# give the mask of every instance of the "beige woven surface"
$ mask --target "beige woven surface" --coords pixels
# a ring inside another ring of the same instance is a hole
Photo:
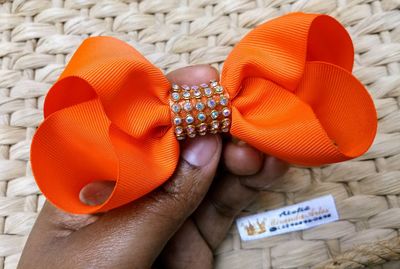
[[[386,261],[399,258],[400,248],[398,233],[400,226],[400,48],[400,0],[371,1],[367,0],[166,0],[122,1],[68,0],[0,1],[0,8],[0,269],[15,268],[25,240],[44,201],[33,180],[29,164],[29,145],[36,126],[42,121],[43,97],[81,41],[90,35],[112,35],[128,41],[159,67],[168,70],[191,64],[210,63],[219,68],[234,44],[254,26],[276,16],[292,11],[317,12],[333,15],[348,28],[356,48],[355,73],[368,88],[374,97],[379,116],[379,133],[371,150],[363,157],[355,161],[314,169],[292,168],[287,176],[274,188],[264,192],[260,199],[249,208],[253,212],[277,207],[329,193],[335,196],[341,217],[340,221],[308,230],[245,243],[241,242],[234,227],[226,240],[216,252],[216,268],[358,268],[370,264],[381,264]],[[370,268],[400,269],[400,263],[392,262]],[[378,244],[376,240],[388,240]]]

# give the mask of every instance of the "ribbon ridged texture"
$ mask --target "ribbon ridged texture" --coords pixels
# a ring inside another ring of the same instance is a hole
[[[111,37],[92,37],[84,41],[46,97],[44,108],[45,119],[38,129],[32,142],[31,159],[34,176],[41,190],[49,200],[59,208],[72,213],[92,213],[106,211],[138,199],[161,185],[174,173],[179,157],[179,144],[174,135],[169,104],[170,83],[162,73],[130,45]],[[294,13],[266,22],[254,29],[235,46],[225,62],[221,77],[221,83],[230,95],[232,108],[232,121],[231,134],[267,154],[275,156],[290,163],[313,166],[343,161],[357,157],[367,151],[374,139],[377,126],[376,112],[371,98],[362,84],[351,74],[354,54],[351,40],[345,29],[334,19],[325,15]],[[111,180],[116,182],[114,191],[106,202],[98,206],[84,205],[79,199],[79,193],[83,186],[98,180]]]

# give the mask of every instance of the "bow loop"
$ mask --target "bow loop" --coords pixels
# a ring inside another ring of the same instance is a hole
[[[262,77],[272,81],[292,92],[296,89],[304,73],[306,61],[325,61],[340,66],[351,72],[353,64],[353,46],[350,37],[343,27],[334,19],[325,15],[297,13],[292,13],[264,23],[248,33],[235,47],[226,60],[222,74],[223,83],[229,90],[232,97],[237,96],[242,80],[248,77]]]
[[[152,135],[151,130],[159,131],[162,125],[166,130],[170,127],[168,93],[170,85],[168,81],[159,69],[154,66],[132,47],[122,41],[109,37],[94,37],[85,40],[76,52],[60,77],[47,96],[44,109],[45,117],[53,112],[91,97],[97,97],[101,101],[104,111],[113,123],[125,132],[134,137],[143,137]],[[153,117],[144,116],[151,110]]]
[[[350,74],[353,63],[353,48],[351,40],[344,28],[333,18],[323,15],[293,13],[268,22],[251,31],[233,50],[225,63],[221,81],[232,97],[233,112],[231,133],[266,153],[271,154],[292,163],[308,165],[318,165],[342,161],[361,155],[369,148],[375,135],[376,127],[376,114],[372,100],[363,86]]]
[[[86,213],[109,210],[145,195],[163,183],[173,172],[178,161],[179,149],[171,127],[168,97],[169,82],[161,72],[130,46],[116,39],[107,37],[88,38],[79,48],[63,73],[47,95],[44,108],[45,120],[36,133],[32,144],[31,157],[33,170],[39,187],[54,204],[68,211],[76,213]],[[82,204],[79,200],[79,193],[82,187],[95,180],[114,180],[116,184],[113,194],[104,204],[94,207]]]

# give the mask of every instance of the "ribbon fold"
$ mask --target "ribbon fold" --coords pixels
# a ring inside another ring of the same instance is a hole
[[[75,53],[60,77],[50,90],[46,98],[44,108],[45,119],[36,132],[31,147],[31,157],[32,169],[39,188],[55,206],[72,213],[92,213],[106,211],[138,199],[161,185],[174,173],[179,157],[179,145],[172,129],[169,102],[169,92],[171,85],[162,73],[130,45],[111,37],[93,37],[85,40]],[[311,166],[340,162],[360,156],[367,151],[374,139],[377,127],[377,119],[373,101],[364,87],[351,73],[354,54],[352,42],[346,30],[334,19],[326,15],[293,13],[267,22],[254,29],[237,44],[228,56],[221,74],[221,83],[230,95],[232,110],[232,121],[231,134],[264,152],[291,163]],[[111,180],[116,182],[115,188],[109,199],[103,205],[91,206],[80,203],[79,194],[82,187],[95,180]]]

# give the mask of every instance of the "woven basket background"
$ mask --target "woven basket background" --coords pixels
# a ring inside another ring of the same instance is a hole
[[[216,253],[216,268],[360,268],[369,264],[372,268],[399,269],[400,263],[393,261],[380,265],[389,260],[399,259],[400,253],[399,231],[400,225],[400,12],[400,0],[371,1],[367,0],[155,0],[134,1],[57,0],[9,1],[0,0],[0,269],[15,268],[25,241],[44,200],[34,182],[29,165],[29,146],[36,127],[41,121],[44,95],[57,78],[74,51],[84,38],[95,35],[112,35],[129,42],[155,64],[166,71],[188,65],[207,63],[219,68],[234,45],[253,27],[267,20],[291,11],[318,12],[332,15],[347,27],[355,44],[355,75],[367,86],[374,98],[379,116],[379,132],[373,146],[366,155],[354,161],[313,169],[292,168],[281,182],[263,194],[260,199],[248,209],[253,212],[275,208],[330,193],[335,196],[341,217],[340,221],[308,230],[245,243],[240,241],[235,226]]]

